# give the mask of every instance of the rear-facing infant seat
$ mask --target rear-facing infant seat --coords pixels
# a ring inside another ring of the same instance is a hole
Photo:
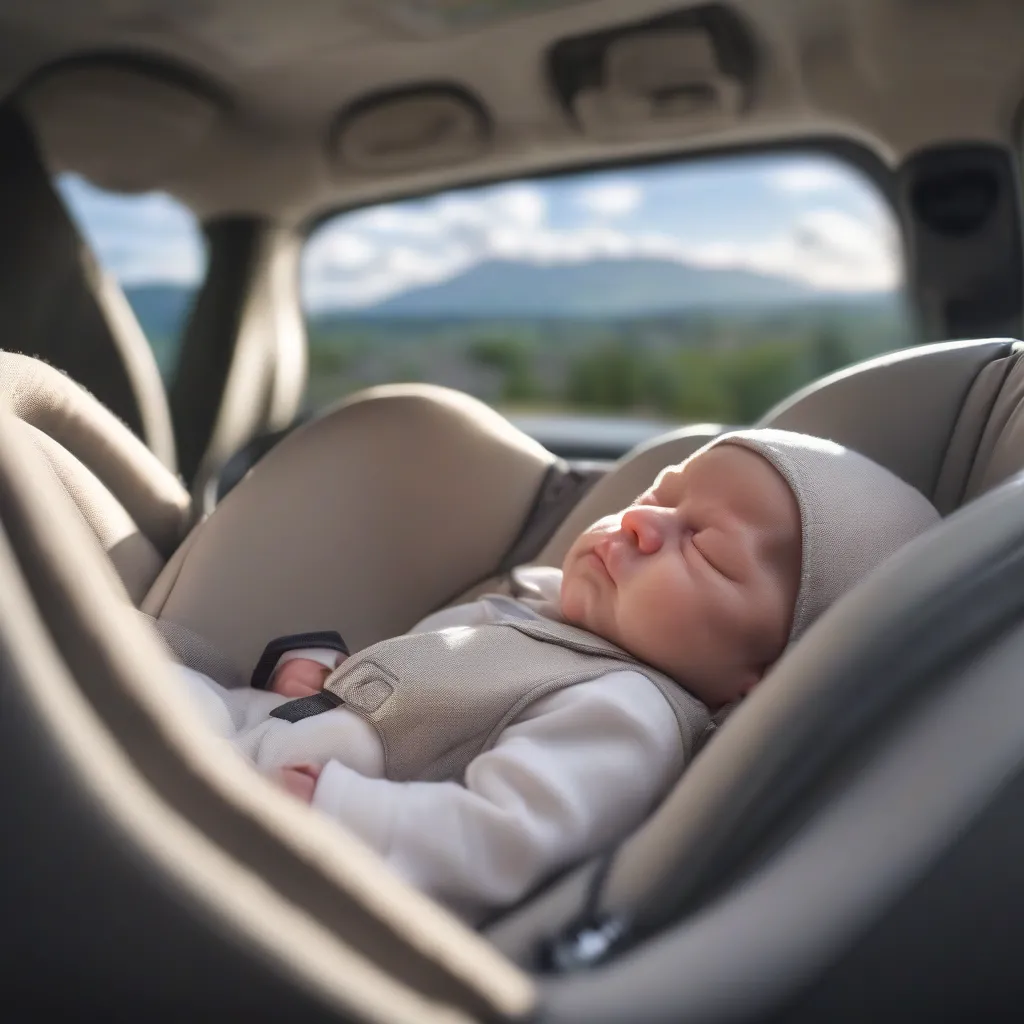
[[[197,630],[249,665],[268,637],[295,629],[340,628],[355,649],[391,633],[494,576],[518,537],[554,458],[471,400],[429,389],[397,388],[362,396],[285,440],[191,536],[168,564],[142,606]],[[353,845],[321,845],[311,817],[212,769],[212,754],[198,750],[137,674],[160,653],[107,598],[79,608],[74,581],[45,548],[23,481],[4,492],[4,528],[13,537],[22,572],[36,581],[31,596],[55,615],[44,621],[80,686],[82,664],[90,669],[87,698],[132,759],[128,764],[211,843],[244,864],[244,877],[264,875],[278,891],[414,990],[478,1011],[517,1016],[530,1001],[523,979],[444,926],[416,900],[372,875],[372,865]],[[833,662],[850,662],[856,652],[827,649],[845,636],[835,624],[854,621],[847,648],[872,635],[860,589],[818,625],[740,711],[648,823],[611,861],[583,866],[489,930],[497,945],[525,965],[583,963],[648,936],[704,902],[724,878],[708,868],[739,864],[752,832],[728,813],[758,797],[769,821],[779,809],[750,779],[776,780],[792,762],[792,748],[772,743],[804,710],[802,738],[823,704],[813,698]],[[1019,439],[1020,355],[1012,342],[994,341],[936,346],[888,357],[836,376],[798,396],[766,419],[773,425],[829,436],[869,455],[920,488],[946,513],[1019,469],[1024,451]],[[650,445],[598,481],[534,560],[555,564],[579,527],[635,496],[664,464],[686,457],[706,436],[675,436],[668,451]],[[1020,490],[1010,486],[976,512],[990,528],[968,532],[975,539],[1019,544]],[[244,945],[282,962],[284,951],[235,916]],[[210,878],[200,856],[178,880],[202,903],[194,886]],[[325,978],[300,970],[299,986],[324,1001]],[[548,995],[568,1007],[587,986],[556,987]],[[887,581],[892,621],[911,596]],[[781,750],[767,770],[742,755]],[[123,651],[117,656],[108,636],[112,619],[120,624]],[[361,946],[350,926],[375,921]],[[963,562],[987,554],[958,543]],[[15,477],[26,468],[13,453],[7,471]],[[591,993],[615,972],[591,974]],[[784,723],[770,713],[778,705],[792,713]],[[121,737],[120,726],[132,719],[134,738]],[[953,576],[965,566],[940,566]]]

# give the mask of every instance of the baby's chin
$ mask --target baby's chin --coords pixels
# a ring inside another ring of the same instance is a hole
[[[560,591],[560,609],[562,616],[568,624],[587,628],[583,621],[586,616],[586,604],[583,584],[571,570],[563,569],[563,576]]]
[[[569,624],[596,634],[604,636],[608,627],[604,620],[607,616],[602,614],[601,600],[592,583],[585,578],[571,573],[564,573],[560,594],[560,609],[563,619]]]

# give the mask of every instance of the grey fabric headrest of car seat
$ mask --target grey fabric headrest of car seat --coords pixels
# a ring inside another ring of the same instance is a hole
[[[782,430],[759,429],[725,434],[709,443],[692,457],[724,443],[742,446],[764,457],[783,476],[797,499],[801,517],[802,543],[801,579],[788,643],[794,643],[825,609],[899,548],[941,520],[937,511],[919,491],[867,457],[832,441]]]

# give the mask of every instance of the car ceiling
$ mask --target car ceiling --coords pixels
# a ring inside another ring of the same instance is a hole
[[[239,0],[5,0],[0,10],[0,91],[19,102],[35,125],[51,168],[79,170],[100,186],[129,191],[160,189],[176,195],[203,217],[255,213],[292,225],[330,209],[459,183],[541,173],[559,168],[783,140],[836,136],[863,142],[888,164],[939,141],[1012,141],[1024,85],[1024,6],[1015,0],[742,0],[726,4],[754,53],[742,102],[710,119],[683,115],[654,120],[640,131],[595,132],[562,103],[549,77],[548,50],[558,41],[634,25],[699,6],[640,0]],[[433,82],[464,91],[488,128],[470,149],[440,160],[410,160],[382,170],[351,161],[336,143],[340,113],[384,90],[416,90]]]

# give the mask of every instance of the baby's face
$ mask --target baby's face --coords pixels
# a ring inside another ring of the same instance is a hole
[[[717,708],[741,697],[757,682],[786,646],[799,585],[801,561],[801,527],[797,501],[783,478],[764,458],[738,445],[723,444],[660,474],[654,485],[625,510],[598,521],[578,537],[564,560],[561,605],[566,620],[601,636],[675,679],[711,708]]]

